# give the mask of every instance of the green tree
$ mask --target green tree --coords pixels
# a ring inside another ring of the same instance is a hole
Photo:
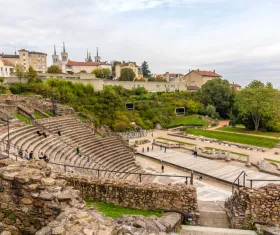
[[[279,116],[278,114],[279,100],[279,92],[271,87],[271,85],[265,86],[262,82],[258,81],[252,81],[248,86],[237,93],[235,101],[235,105],[243,119],[248,119],[248,116],[253,120],[255,132],[259,130],[260,124],[262,119],[271,120],[275,118],[275,116]]]
[[[94,75],[98,78],[104,79],[104,78],[108,79],[110,77],[111,73],[110,69],[108,68],[104,68],[100,69],[96,69],[92,71],[92,74],[96,74]]]
[[[4,79],[4,77],[0,77],[0,81],[1,85],[3,85]]]
[[[51,65],[49,68],[48,66],[47,73],[51,73],[62,74],[62,70],[57,66],[55,65]]]
[[[188,100],[186,105],[187,109],[188,114],[189,113],[193,113],[191,114],[195,113],[199,113],[197,112],[201,109],[202,105],[200,102],[191,100]]]
[[[38,80],[38,74],[36,70],[34,70],[32,66],[29,66],[28,70],[27,71],[24,76],[26,78],[28,78],[28,83],[33,82],[39,81]]]
[[[220,78],[216,78],[206,82],[203,86],[199,89],[198,94],[200,98],[202,103],[206,106],[211,105],[215,106],[217,110],[216,111],[223,117],[228,117],[228,114],[231,109],[231,100],[233,99],[232,94],[233,94],[231,91],[229,82]]]
[[[121,74],[119,80],[122,81],[132,81],[134,80],[136,76],[134,72],[131,68],[125,68],[121,69]]]
[[[15,67],[15,74],[19,79],[21,84],[22,81],[22,78],[25,77],[25,71],[24,66],[23,66],[19,64],[18,63]]]
[[[146,78],[150,77],[151,73],[149,69],[148,63],[145,61],[144,61],[141,66],[141,70],[144,77]]]

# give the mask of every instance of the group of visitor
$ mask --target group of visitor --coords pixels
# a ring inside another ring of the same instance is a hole
[[[33,151],[30,151],[29,154],[27,150],[24,151],[20,149],[19,152],[19,156],[21,159],[25,159],[29,161],[33,159],[34,159],[33,156]],[[49,159],[46,153],[41,152],[41,153],[39,157],[40,161],[42,158],[45,162],[49,162]]]

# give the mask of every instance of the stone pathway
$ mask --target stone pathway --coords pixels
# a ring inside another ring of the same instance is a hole
[[[157,147],[154,151],[146,152],[143,155],[149,156],[159,160],[161,160],[183,167],[205,175],[211,176],[224,181],[231,184],[237,177],[242,171],[245,171],[247,175],[247,179],[269,179],[280,180],[280,177],[275,176],[263,173],[256,170],[252,168],[248,168],[229,164],[229,163],[212,160],[207,159],[199,157],[195,158],[194,156],[187,153],[179,152],[169,149],[168,148],[166,153],[158,148]],[[264,182],[258,181],[253,183],[253,187],[259,187],[267,184],[270,182]],[[246,181],[246,184],[249,188],[249,181]],[[137,152],[141,153],[141,148],[139,148]],[[280,181],[279,181],[275,183],[280,183]]]

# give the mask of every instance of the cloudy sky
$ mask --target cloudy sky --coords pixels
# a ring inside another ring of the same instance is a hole
[[[272,82],[275,86],[280,88],[280,0],[78,0],[0,0],[0,52],[13,53],[15,46],[18,50],[24,48],[48,53],[48,61],[50,66],[53,52],[53,45],[57,45],[57,51],[61,52],[63,40],[65,41],[70,60],[84,61],[87,47],[94,55],[98,45],[103,61],[120,60],[136,61],[139,65],[144,60],[148,61],[152,73],[163,73],[167,71],[174,73],[186,73],[191,69],[214,70],[230,81],[244,85],[255,79]]]

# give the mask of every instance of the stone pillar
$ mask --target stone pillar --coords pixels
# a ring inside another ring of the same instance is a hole
[[[216,152],[214,148],[212,151],[212,157],[215,158],[216,156]]]
[[[247,161],[245,165],[247,167],[251,167],[250,159],[250,155],[247,156]]]
[[[228,151],[227,150],[226,155],[225,161],[229,162],[230,160],[231,162],[230,156],[230,152]]]

